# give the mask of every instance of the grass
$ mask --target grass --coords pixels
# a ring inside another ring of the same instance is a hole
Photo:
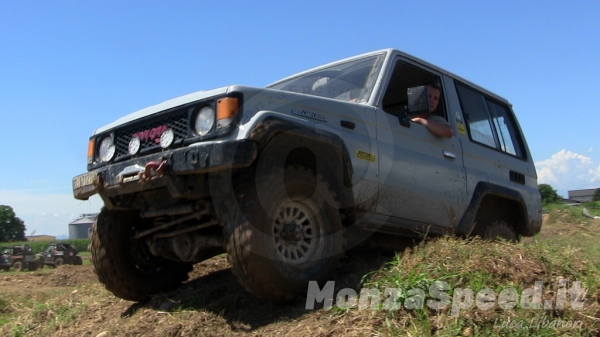
[[[516,244],[501,242],[490,243],[477,240],[463,240],[446,237],[426,241],[400,255],[383,268],[364,277],[362,287],[378,289],[382,295],[389,288],[396,289],[394,310],[385,310],[391,307],[384,302],[379,303],[379,313],[373,316],[371,324],[377,333],[390,336],[496,336],[500,335],[523,336],[554,336],[558,335],[579,336],[590,336],[600,333],[600,246],[596,243],[600,235],[600,221],[583,216],[581,207],[554,205],[546,210],[547,221],[540,234],[533,238],[527,238]],[[490,310],[477,305],[476,299],[481,289],[488,288],[498,295],[513,288],[520,299],[530,292],[534,293],[536,281],[541,282],[541,308],[536,310],[524,308],[518,300],[513,309],[502,309],[497,296]],[[565,292],[572,286],[574,281],[580,281],[588,293],[582,310],[577,310],[567,298],[563,310],[556,307],[557,295],[560,291]],[[413,295],[420,290],[425,303],[415,309],[406,304],[411,297],[410,289]],[[427,301],[439,302],[445,295],[448,303],[441,309],[433,309]],[[600,214],[600,207],[594,203],[585,206],[593,215]],[[368,306],[358,304],[351,310],[344,310],[344,316],[353,311],[360,313]],[[465,302],[465,289],[472,292],[473,303]],[[566,287],[559,285],[559,279],[567,279]],[[543,310],[544,301],[549,301],[549,310]],[[443,289],[439,294],[435,289]]]
[[[418,335],[455,336],[460,335],[495,336],[501,334],[508,334],[516,336],[553,336],[563,333],[573,336],[578,335],[586,336],[587,332],[599,328],[598,320],[585,317],[598,317],[599,273],[598,265],[580,260],[579,251],[568,248],[559,252],[539,240],[531,243],[512,244],[504,242],[490,243],[477,240],[469,241],[446,237],[424,243],[398,256],[384,268],[366,277],[362,286],[369,288],[376,288],[382,291],[387,288],[400,289],[396,301],[400,304],[396,311],[382,310],[379,320],[384,320],[379,325],[383,328],[380,332],[392,336]],[[490,288],[497,296],[505,289],[513,289],[521,296],[538,281],[544,282],[541,297],[542,301],[556,298],[559,277],[566,278],[571,285],[573,281],[582,281],[588,290],[588,298],[583,311],[576,310],[567,304],[564,310],[525,309],[519,305],[510,310],[501,309],[498,297],[490,309],[477,305],[476,296],[483,288]],[[409,289],[420,289],[425,296],[424,304],[416,309],[406,308]],[[428,304],[437,302],[444,297],[434,292],[438,281],[443,281],[443,294],[447,295],[448,303],[439,310]],[[580,321],[583,329],[551,327],[552,323]],[[461,307],[465,289],[471,289],[473,300],[470,306]]]
[[[280,331],[269,330],[269,325],[255,325],[246,330],[233,330],[245,319],[224,314],[234,303],[219,308],[220,298],[207,299],[212,294],[190,288],[182,292],[187,301],[207,303],[177,308],[166,313],[157,308],[173,294],[158,294],[156,307],[145,307],[130,318],[118,317],[128,306],[105,291],[98,282],[72,288],[52,289],[34,293],[30,296],[0,293],[0,333],[9,336],[34,336],[64,334],[64,329],[79,325],[84,310],[96,320],[116,324],[90,325],[94,335],[103,330],[125,333],[124,326],[138,324],[136,330],[128,330],[130,335],[141,335],[152,332],[156,335],[179,335],[172,330],[161,330],[167,323],[198,334],[216,322],[224,322],[214,327],[222,335],[232,334],[273,336],[284,335],[294,327],[303,326],[297,331],[326,331],[319,335],[372,336],[594,336],[600,334],[600,248],[596,241],[600,236],[600,221],[582,216],[582,208],[555,205],[545,208],[545,223],[540,234],[533,238],[524,238],[520,243],[490,242],[443,237],[427,240],[399,254],[381,268],[364,276],[359,287],[372,290],[370,298],[356,288],[357,298],[345,297],[348,306],[337,305],[331,310],[306,311],[290,320],[290,326],[278,321]],[[557,308],[557,297],[573,286],[576,280],[588,291],[581,308],[576,307],[578,299],[565,298],[563,308]],[[255,298],[246,300],[240,295],[232,301],[239,301],[240,305],[265,309]],[[528,308],[527,304],[539,294],[541,309]],[[585,206],[593,215],[600,215],[600,207],[594,204]],[[484,295],[496,294],[489,298],[492,307],[486,308]],[[514,307],[510,305],[513,291],[517,296]],[[568,280],[566,286],[560,286],[560,279]],[[536,282],[541,282],[541,289],[536,291]],[[215,275],[206,275],[207,283]],[[542,307],[547,303],[551,306],[547,310]],[[81,254],[88,264],[87,254]],[[204,310],[215,307],[214,312]]]

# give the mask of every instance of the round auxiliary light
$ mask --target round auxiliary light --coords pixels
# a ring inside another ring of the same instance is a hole
[[[170,146],[173,142],[175,137],[174,132],[172,129],[167,129],[161,134],[160,139],[160,145],[162,148],[166,148]]]
[[[100,144],[99,149],[99,156],[102,162],[107,162],[111,160],[114,156],[115,154],[115,146],[113,143],[112,137],[108,136],[103,139]]]
[[[141,141],[139,137],[132,137],[132,138],[129,143],[128,148],[128,150],[129,154],[134,155],[138,152],[141,146]]]
[[[215,111],[209,106],[205,106],[199,111],[196,117],[195,124],[195,130],[198,135],[203,136],[207,134],[212,128],[214,123],[215,117]]]

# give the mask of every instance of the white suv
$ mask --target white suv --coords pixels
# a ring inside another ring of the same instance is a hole
[[[541,225],[541,207],[534,164],[510,104],[502,98],[444,70],[396,50],[389,49],[353,57],[297,74],[263,88],[234,85],[190,94],[133,113],[97,130],[89,140],[88,172],[73,179],[74,196],[83,200],[98,192],[105,203],[92,233],[92,260],[99,279],[114,295],[130,300],[141,300],[184,281],[193,264],[226,251],[235,274],[245,287],[259,297],[278,302],[290,300],[307,289],[308,281],[324,281],[331,275],[347,247],[344,233],[351,228],[395,235],[450,234],[466,237],[478,234],[486,238],[502,237],[511,240],[539,232]],[[434,135],[423,125],[412,122],[413,118],[429,111],[427,85],[433,83],[440,88],[440,102],[433,114],[449,123],[454,137],[442,138]]]

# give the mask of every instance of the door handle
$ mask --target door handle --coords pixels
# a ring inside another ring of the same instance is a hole
[[[452,152],[444,150],[443,153],[444,157],[451,158],[449,159],[454,159],[456,158],[456,154]]]

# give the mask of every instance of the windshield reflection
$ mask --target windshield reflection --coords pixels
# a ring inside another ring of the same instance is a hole
[[[372,92],[381,68],[384,58],[384,53],[377,55],[348,61],[297,76],[268,86],[269,88],[324,97],[350,102],[363,103],[368,102],[370,96]]]

